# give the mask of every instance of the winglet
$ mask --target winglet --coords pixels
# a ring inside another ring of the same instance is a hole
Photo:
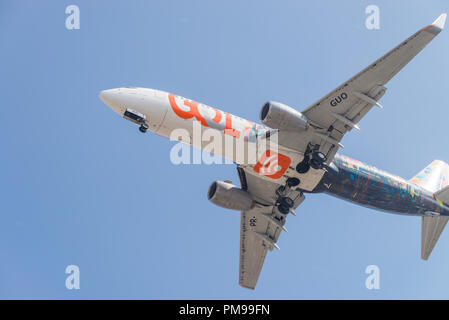
[[[445,13],[441,14],[430,26],[423,28],[424,31],[427,31],[431,33],[436,35],[442,31],[444,27],[447,15]]]
[[[446,13],[442,13],[432,24],[432,25],[441,29],[443,29],[445,24],[446,18],[447,17]]]

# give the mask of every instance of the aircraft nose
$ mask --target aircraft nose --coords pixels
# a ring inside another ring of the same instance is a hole
[[[109,105],[113,103],[115,99],[114,99],[116,95],[115,89],[107,89],[109,90],[104,90],[99,93],[99,96],[102,101],[106,104]]]
[[[99,98],[107,105],[112,109],[120,114],[122,107],[120,104],[120,98],[119,89],[106,89],[108,90],[104,90],[99,93]]]

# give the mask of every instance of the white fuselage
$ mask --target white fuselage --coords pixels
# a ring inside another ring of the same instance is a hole
[[[294,177],[298,175],[295,169],[296,164],[302,160],[303,155],[291,149],[278,145],[276,140],[265,138],[269,128],[198,102],[159,90],[143,88],[119,88],[106,90],[100,92],[100,98],[119,115],[123,116],[126,110],[132,110],[144,115],[147,128],[157,134],[174,140],[178,140],[215,155],[220,156],[239,165],[253,169],[247,171],[283,185],[288,177]],[[305,190],[312,190],[321,178],[322,174],[312,170],[309,174],[311,179],[302,179],[301,188]]]

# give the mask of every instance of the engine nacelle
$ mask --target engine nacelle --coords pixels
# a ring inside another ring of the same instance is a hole
[[[254,201],[248,192],[239,188],[232,184],[227,182],[221,181],[214,181],[210,186],[208,192],[208,199],[213,203],[221,207],[234,210],[247,210],[251,209],[254,205]]]
[[[261,110],[260,114],[260,118],[262,122],[271,128],[275,129],[291,131],[301,131],[306,130],[308,125],[308,121],[306,117],[301,113],[290,107],[282,103],[269,101],[264,104]]]

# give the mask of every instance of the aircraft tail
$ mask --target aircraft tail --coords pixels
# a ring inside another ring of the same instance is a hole
[[[433,193],[436,199],[446,204],[449,204],[449,164],[439,160],[434,160],[432,163],[421,171],[409,181]],[[429,216],[422,217],[421,240],[421,257],[424,261],[428,259],[440,236],[449,219],[449,217]]]

